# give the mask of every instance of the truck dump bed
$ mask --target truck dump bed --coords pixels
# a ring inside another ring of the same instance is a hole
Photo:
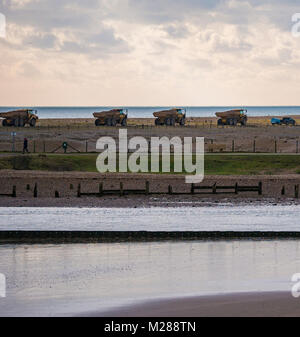
[[[224,118],[230,118],[239,117],[241,115],[241,111],[243,110],[228,110],[230,111],[221,112],[217,112],[216,115],[217,117]]]
[[[173,109],[169,110],[164,110],[156,112],[153,113],[154,117],[158,117],[162,118],[170,116],[175,117],[177,114],[178,113],[177,109]]]
[[[17,110],[13,111],[5,112],[0,113],[0,117],[3,118],[14,118],[21,117],[26,118],[28,115],[28,110]]]
[[[97,112],[93,113],[93,115],[95,118],[108,117],[108,116],[111,117],[116,117],[116,118],[120,116],[120,111],[121,113],[122,109],[113,109],[113,110]]]

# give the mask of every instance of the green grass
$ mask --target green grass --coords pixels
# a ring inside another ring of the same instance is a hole
[[[205,161],[205,173],[210,174],[231,175],[235,174],[240,175],[248,175],[267,174],[271,175],[283,173],[293,173],[300,174],[300,156],[292,155],[222,155],[224,156],[216,155],[212,155],[210,156],[206,156]]]
[[[32,170],[53,171],[74,171],[93,172],[97,172],[95,165],[96,155],[90,154],[92,155],[29,155],[8,157],[4,157],[0,158],[0,169]]]
[[[212,155],[207,155],[205,158],[205,174],[210,175],[246,175],[269,174],[269,175],[285,173],[291,173],[300,174],[300,155]],[[53,171],[70,171],[93,172],[97,172],[96,165],[97,154],[68,154],[64,155],[51,154],[49,155],[28,155],[6,156],[0,157],[0,169],[32,170]],[[173,166],[173,158],[171,158],[171,169]]]

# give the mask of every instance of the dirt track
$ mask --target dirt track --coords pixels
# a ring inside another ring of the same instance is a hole
[[[127,128],[128,132],[128,137],[142,136],[148,139],[152,136],[183,137],[205,137],[207,152],[230,152],[234,149],[235,152],[253,152],[255,147],[256,152],[275,152],[275,148],[278,153],[295,153],[297,149],[297,141],[299,140],[300,126],[293,127],[281,126],[271,126],[269,122],[270,117],[264,119],[251,117],[249,121],[249,126],[245,127],[216,127],[216,119],[202,118],[196,118],[190,119],[186,127],[154,127],[152,119],[131,120]],[[65,120],[43,120],[39,121],[39,126],[35,128],[6,128],[0,127],[0,151],[12,151],[12,140],[11,131],[17,132],[16,139],[15,150],[21,151],[24,137],[29,138],[29,152],[51,152],[58,148],[66,140],[70,145],[68,152],[92,152],[96,151],[96,141],[102,136],[111,136],[118,139],[119,129],[111,127],[95,127],[93,119],[85,119]],[[56,152],[64,152],[61,148]],[[299,152],[300,147],[298,142]]]

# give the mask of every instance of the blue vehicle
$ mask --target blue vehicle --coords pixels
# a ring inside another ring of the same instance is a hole
[[[271,120],[271,124],[274,125],[281,125],[281,120],[277,118],[272,118]]]
[[[274,125],[290,125],[294,126],[296,125],[296,121],[292,118],[288,117],[285,117],[281,119],[277,118],[272,118],[271,120],[271,124]]]

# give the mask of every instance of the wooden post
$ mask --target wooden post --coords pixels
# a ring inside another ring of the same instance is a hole
[[[38,197],[37,184],[38,183],[35,183],[34,190],[34,198],[37,198]]]
[[[298,199],[299,197],[299,185],[295,185],[295,198]]]
[[[43,145],[43,151],[45,154],[46,150],[46,145],[44,140]]]
[[[235,142],[236,141],[232,140],[232,152],[235,152]]]
[[[258,194],[261,195],[262,195],[262,182],[259,182],[258,187]]]
[[[150,191],[149,185],[150,187],[149,182],[150,181],[146,181],[145,192],[146,195],[149,195],[149,189]]]
[[[194,194],[195,190],[194,189],[194,184],[192,182],[191,187],[191,194]]]
[[[276,154],[277,152],[277,141],[275,138],[274,145],[274,150]]]
[[[285,195],[285,186],[283,186],[281,191],[281,195]]]
[[[101,183],[103,182],[99,183],[99,196],[102,196],[103,194],[103,183]]]
[[[253,145],[253,153],[257,152],[256,151],[256,141],[254,138]]]
[[[26,190],[30,191],[28,190],[30,190],[30,185],[28,183],[26,186]]]
[[[172,187],[170,184],[168,187],[168,194],[172,195],[173,193]]]
[[[86,141],[86,154],[88,151],[88,141]]]
[[[33,148],[33,152],[36,153],[36,142],[34,139]]]
[[[217,193],[216,187],[216,183],[215,183],[212,188],[212,193],[215,194]]]
[[[16,187],[14,184],[12,192],[12,197],[14,197],[15,199],[16,195]]]
[[[81,196],[81,184],[78,184],[77,193],[77,197],[80,198]]]
[[[120,182],[120,196],[123,196],[124,194],[123,184],[124,183]]]
[[[238,183],[236,183],[235,186],[235,194],[238,194]]]
[[[55,198],[59,198],[59,192],[57,191],[55,191]]]
[[[299,142],[297,139],[296,144],[296,153],[300,152],[299,151]]]

